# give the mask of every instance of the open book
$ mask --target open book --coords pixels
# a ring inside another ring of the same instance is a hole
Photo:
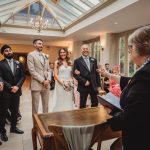
[[[99,101],[101,105],[105,106],[111,109],[115,109],[113,108],[121,110],[120,101],[120,99],[111,93],[109,93],[103,96],[98,95],[97,98],[98,96],[98,101]]]

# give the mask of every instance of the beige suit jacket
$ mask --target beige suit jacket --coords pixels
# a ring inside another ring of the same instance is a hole
[[[42,83],[43,81],[48,79],[49,81],[50,79],[49,75],[50,71],[49,64],[49,60],[47,56],[43,53],[42,54],[44,59],[44,63],[43,64],[39,58],[38,53],[35,51],[32,52],[30,52],[27,57],[27,63],[28,67],[31,77],[31,83],[30,85],[31,91],[35,91],[46,90],[43,85]],[[49,90],[49,87],[48,88]]]

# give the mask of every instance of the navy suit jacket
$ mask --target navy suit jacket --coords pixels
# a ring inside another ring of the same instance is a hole
[[[24,70],[22,64],[18,61],[14,60],[14,74],[13,74],[9,65],[6,59],[2,59],[4,60],[0,61],[0,76],[4,84],[4,90],[3,92],[7,94],[3,94],[8,96],[12,94],[11,91],[11,87],[14,86],[18,86],[19,88],[19,89],[16,94],[20,96],[22,94],[21,90],[22,84],[23,84],[25,79],[25,75]]]
[[[144,66],[144,67],[137,71],[133,77],[129,80],[129,78],[127,78],[121,77],[121,80],[120,84],[123,89],[123,85],[125,86],[122,92],[121,98],[120,99],[120,103],[123,110],[122,112],[115,114],[113,118],[109,120],[108,121],[110,125],[113,130],[122,130],[122,136],[123,140],[124,150],[139,150],[150,149],[149,138],[147,138],[150,134],[150,63],[149,63]]]
[[[96,71],[97,67],[97,60],[95,58],[89,57],[90,65],[90,71],[88,68],[82,56],[81,57],[77,59],[74,61],[74,65],[73,74],[74,78],[78,81],[78,89],[76,89],[80,92],[85,92],[89,90],[89,87],[87,86],[85,86],[86,81],[88,80],[90,82],[90,86],[92,86],[93,90],[96,91],[97,91],[97,87],[100,87],[100,77],[98,72]],[[77,68],[78,71],[80,71],[80,75],[76,75],[74,72]]]

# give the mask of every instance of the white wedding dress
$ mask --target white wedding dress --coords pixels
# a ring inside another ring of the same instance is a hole
[[[54,90],[53,99],[54,105],[53,112],[60,111],[72,110],[74,109],[73,94],[73,89],[69,91],[65,91],[62,85],[60,85],[56,80],[55,84],[55,88]],[[65,67],[64,65],[61,65],[58,70],[58,77],[63,81],[73,80],[72,79],[72,67],[70,66]]]

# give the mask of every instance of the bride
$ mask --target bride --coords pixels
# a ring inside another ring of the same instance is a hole
[[[59,51],[58,55],[59,55],[58,59],[55,61],[54,70],[54,76],[56,81],[55,86],[53,98],[53,102],[55,103],[53,110],[53,112],[59,111],[72,110],[74,109],[73,94],[73,86],[72,69],[72,63],[68,55],[68,53],[67,49],[63,48],[62,47]]]

